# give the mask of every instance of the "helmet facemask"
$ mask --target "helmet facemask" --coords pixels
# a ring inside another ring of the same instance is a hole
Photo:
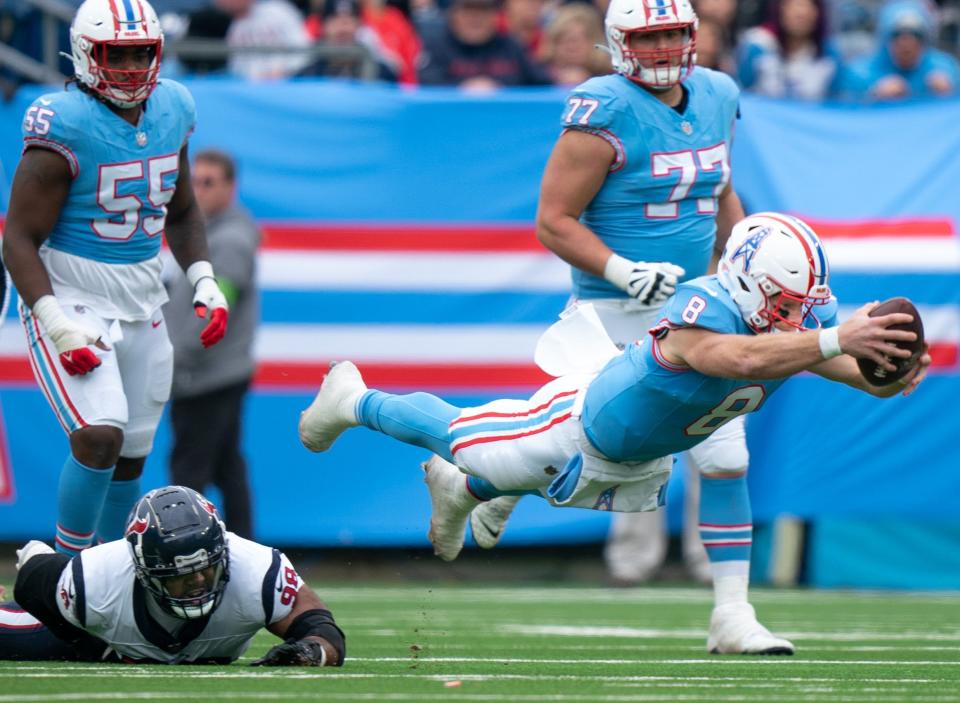
[[[141,42],[90,42],[89,57],[90,67],[89,72],[94,81],[89,87],[95,92],[119,107],[124,108],[134,107],[147,99],[157,84],[159,74],[162,45],[159,39]],[[145,47],[149,54],[150,61],[145,69],[130,69],[110,68],[108,62],[108,53],[112,47]]]
[[[621,64],[627,67],[627,71],[622,71],[628,79],[654,90],[666,90],[683,81],[693,69],[695,58],[695,25],[675,25],[642,30],[623,31]],[[680,46],[648,49],[631,49],[631,38],[635,35],[656,34],[667,30],[680,30],[684,35]]]
[[[176,567],[167,568],[137,569],[138,575],[143,586],[150,592],[162,609],[179,618],[190,620],[206,617],[218,606],[230,576],[227,571],[226,548],[213,555],[207,554],[206,550],[199,550],[195,554],[185,557],[175,556]],[[203,572],[204,589],[198,594],[191,586],[200,580],[193,575]]]

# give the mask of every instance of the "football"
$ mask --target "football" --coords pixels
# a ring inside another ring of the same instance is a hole
[[[871,318],[894,313],[906,313],[913,316],[913,322],[891,326],[887,329],[912,331],[917,334],[917,339],[912,342],[896,342],[898,348],[911,350],[912,354],[909,358],[893,360],[893,363],[898,367],[896,371],[890,372],[880,367],[873,361],[869,359],[858,359],[857,363],[861,372],[867,381],[873,385],[880,386],[888,385],[904,377],[915,365],[924,347],[924,333],[922,320],[915,306],[909,299],[902,297],[896,297],[884,301],[870,312]]]

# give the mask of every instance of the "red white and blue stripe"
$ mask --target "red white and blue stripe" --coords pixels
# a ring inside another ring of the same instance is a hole
[[[578,390],[574,389],[558,393],[547,401],[524,411],[512,412],[499,412],[487,410],[481,412],[467,411],[450,423],[449,428],[452,454],[471,446],[479,444],[519,439],[542,433],[570,418]]]

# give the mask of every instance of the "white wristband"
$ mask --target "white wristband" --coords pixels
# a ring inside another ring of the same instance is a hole
[[[196,287],[198,281],[202,278],[210,278],[215,280],[212,264],[208,261],[203,260],[197,261],[190,265],[186,271],[186,276],[192,287]]]
[[[615,286],[626,292],[629,288],[629,282],[630,276],[635,267],[635,263],[617,254],[611,254],[605,265],[603,277],[609,282]]]
[[[53,337],[63,328],[69,324],[68,319],[64,313],[57,300],[53,295],[47,294],[38,299],[31,308],[34,315],[40,322],[47,333]]]
[[[832,327],[828,328],[824,328],[820,330],[818,340],[821,353],[826,360],[840,355],[843,353],[840,346],[839,340],[838,327]]]

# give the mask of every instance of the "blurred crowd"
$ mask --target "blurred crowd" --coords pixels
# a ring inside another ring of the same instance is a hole
[[[254,80],[272,80],[306,76],[377,79],[408,85],[450,85],[476,91],[508,86],[573,85],[610,71],[603,26],[605,0],[393,0],[154,0],[169,42],[224,40],[231,50],[229,57],[166,56],[166,70],[174,75],[223,74]],[[960,84],[960,66],[955,57],[960,49],[960,0],[886,0],[693,0],[700,22],[696,38],[698,64],[730,73],[746,92],[807,100],[840,99],[872,101],[953,94]],[[36,55],[40,47],[38,12],[25,0],[0,0],[0,41]],[[327,47],[324,52],[306,51],[312,46]]]

